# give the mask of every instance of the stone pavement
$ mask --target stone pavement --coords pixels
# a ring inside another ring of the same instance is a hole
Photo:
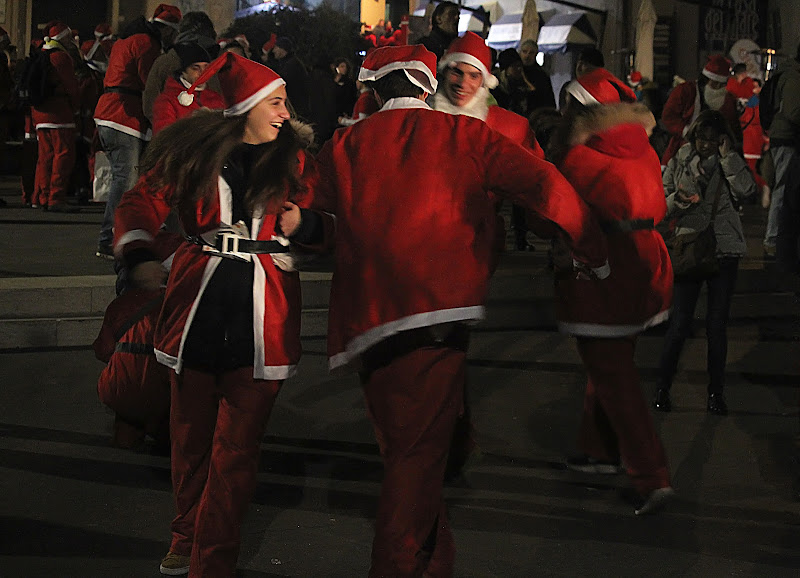
[[[574,451],[585,377],[572,340],[554,331],[545,243],[536,240],[534,253],[507,253],[493,281],[487,321],[475,331],[469,357],[469,386],[482,457],[446,492],[458,550],[457,577],[620,576],[797,576],[800,569],[800,508],[795,487],[800,371],[800,312],[793,283],[779,279],[760,258],[759,234],[765,217],[760,209],[748,206],[745,217],[751,255],[744,261],[731,316],[727,396],[732,412],[726,418],[705,414],[705,347],[700,306],[697,334],[689,340],[674,390],[674,412],[655,416],[670,461],[677,500],[661,515],[638,519],[617,494],[627,484],[624,476],[588,476],[565,470],[562,459]],[[110,264],[93,256],[101,209],[95,206],[77,215],[52,215],[19,207],[13,180],[0,181],[0,195],[12,206],[0,210],[0,524],[0,578],[77,577],[155,577],[168,544],[172,511],[168,459],[149,452],[135,453],[108,447],[112,416],[96,399],[95,386],[101,367],[86,342],[114,289]],[[305,275],[304,356],[297,376],[285,384],[268,427],[256,495],[243,528],[240,576],[349,577],[366,575],[382,469],[355,376],[333,377],[326,371],[324,301],[326,274]],[[638,355],[646,396],[651,396],[663,328],[656,328],[641,337]],[[46,332],[73,322],[71,337]],[[32,326],[51,328],[36,334]]]

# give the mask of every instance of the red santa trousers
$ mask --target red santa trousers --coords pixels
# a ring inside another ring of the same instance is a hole
[[[34,203],[43,206],[52,206],[65,203],[68,189],[75,162],[76,151],[75,144],[75,128],[44,128],[37,130],[38,146],[38,158],[36,167]]]
[[[588,376],[579,441],[580,448],[587,455],[601,460],[614,461],[621,458],[634,487],[643,497],[656,489],[669,486],[670,480],[664,449],[655,430],[650,411],[640,387],[640,378],[634,360],[636,337],[632,336],[623,338],[577,338],[578,349]]]
[[[171,551],[181,555],[191,556],[189,577],[234,577],[239,550],[241,521],[255,489],[259,454],[264,430],[282,382],[253,379],[253,367],[244,367],[218,375],[187,369],[179,375],[171,373],[171,402],[170,419],[172,479],[177,515],[173,522]]]
[[[462,407],[466,356],[465,351],[444,347],[425,347],[397,357],[371,373],[363,385],[369,415],[374,427],[384,461],[384,478],[380,495],[369,577],[449,577],[453,574],[455,546],[448,522],[443,497],[443,480],[447,455],[457,418]]]

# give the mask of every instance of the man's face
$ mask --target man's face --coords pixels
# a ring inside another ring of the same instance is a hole
[[[459,15],[460,11],[454,7],[446,10],[440,15],[437,18],[437,24],[439,28],[449,35],[456,36],[458,32]]]
[[[272,50],[272,53],[275,58],[279,60],[282,59],[287,56],[288,52],[284,49],[278,46],[274,46]]]
[[[453,105],[461,107],[467,105],[474,97],[483,83],[483,76],[480,70],[472,65],[461,62],[447,69],[447,81],[445,91],[445,95]]]
[[[183,76],[187,82],[194,83],[199,77],[208,65],[208,62],[196,62],[187,67],[183,72]]]
[[[525,43],[520,49],[520,56],[522,60],[524,66],[530,66],[534,64],[536,60],[538,49],[537,45],[530,43]]]

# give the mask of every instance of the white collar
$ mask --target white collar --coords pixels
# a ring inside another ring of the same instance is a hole
[[[179,80],[184,87],[188,89],[192,86],[192,83],[190,83],[181,75],[180,74],[179,79]],[[205,89],[206,85],[204,83],[203,85],[196,86],[195,91],[201,91]]]
[[[419,108],[430,109],[427,103],[415,97],[396,97],[388,100],[380,110],[382,111],[400,109],[406,109]]]

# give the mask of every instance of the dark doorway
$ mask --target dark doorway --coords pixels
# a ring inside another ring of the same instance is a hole
[[[107,0],[82,0],[78,1],[52,0],[37,0],[32,7],[32,38],[42,38],[42,27],[52,20],[60,20],[74,30],[78,30],[82,40],[92,39],[94,29],[98,23],[109,21],[107,10],[109,4]]]

